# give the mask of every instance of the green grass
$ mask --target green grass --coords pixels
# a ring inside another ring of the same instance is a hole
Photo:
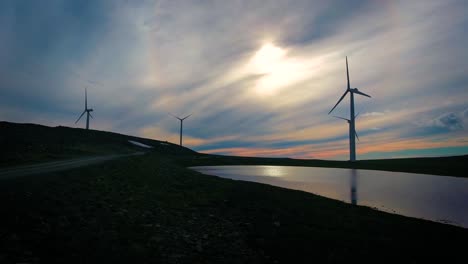
[[[364,262],[393,263],[397,261],[420,263],[431,261],[453,262],[458,257],[464,257],[465,246],[468,241],[468,230],[456,227],[389,214],[301,192],[260,184],[236,181],[205,175],[186,169],[178,164],[193,156],[149,154],[64,172],[24,177],[3,181],[0,187],[0,207],[2,211],[0,221],[0,262],[85,263],[270,263],[350,262],[352,258]]]

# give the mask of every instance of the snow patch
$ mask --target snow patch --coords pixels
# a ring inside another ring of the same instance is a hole
[[[142,143],[135,141],[129,140],[127,141],[137,146],[139,146],[145,148],[153,148],[153,147]]]

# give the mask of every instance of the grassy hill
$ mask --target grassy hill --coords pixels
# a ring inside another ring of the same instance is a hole
[[[51,127],[34,124],[21,124],[6,122],[0,122],[0,146],[2,151],[2,155],[0,161],[0,167],[11,166],[23,164],[85,156],[111,154],[117,154],[130,153],[138,151],[150,151],[160,153],[187,154],[194,154],[192,150],[172,143],[125,135],[109,132],[76,128],[62,127]],[[153,149],[147,149],[136,146],[128,141],[131,140],[136,141],[153,147]]]

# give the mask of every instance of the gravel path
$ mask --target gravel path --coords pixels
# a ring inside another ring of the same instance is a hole
[[[125,154],[116,154],[110,155],[89,157],[58,161],[27,165],[0,169],[0,180],[5,179],[34,174],[38,174],[42,173],[60,171],[80,167],[116,159],[126,157],[145,154],[142,152],[135,152],[137,153]]]

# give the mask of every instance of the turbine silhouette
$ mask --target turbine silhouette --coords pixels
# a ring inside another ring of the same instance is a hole
[[[350,126],[350,121],[351,123],[350,119],[345,118],[337,116],[333,116],[333,117],[347,121],[347,122]],[[357,133],[355,129],[354,128],[354,133],[356,137],[356,138],[359,142],[359,138]],[[359,113],[355,115],[355,120],[359,115]]]
[[[87,90],[85,87],[85,108],[81,115],[79,117],[76,121],[75,124],[80,120],[85,113],[87,114],[86,123],[86,129],[89,130],[89,117],[94,118],[91,114],[90,112],[94,111],[92,110],[94,109],[88,109],[87,106]]]
[[[351,89],[349,76],[348,61],[346,56],[346,60],[347,82],[347,88],[345,92],[338,101],[335,105],[329,112],[328,114],[330,114],[338,105],[344,98],[349,92],[350,94],[350,108],[349,131],[349,139],[350,145],[349,143],[350,155],[350,161],[355,161],[356,159],[355,136],[356,138],[355,125],[355,117],[356,117],[354,113],[354,94],[357,94],[365,96],[370,98],[371,96],[364,93],[360,91],[356,88],[352,88]]]
[[[192,114],[189,115],[183,118],[181,118],[172,114],[168,113],[172,116],[176,118],[180,121],[180,146],[182,146],[182,139],[183,125],[183,121],[192,115]]]

